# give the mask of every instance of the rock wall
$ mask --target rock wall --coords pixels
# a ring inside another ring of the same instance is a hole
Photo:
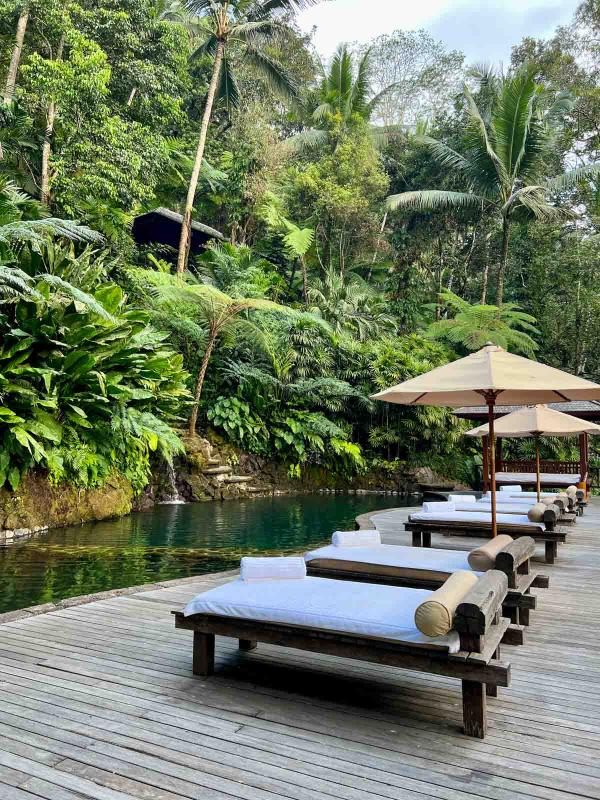
[[[0,488],[0,544],[24,537],[50,527],[60,527],[129,514],[133,507],[134,495],[131,485],[123,476],[113,475],[101,489],[81,490],[69,485],[52,486],[43,473],[27,475],[15,493]]]

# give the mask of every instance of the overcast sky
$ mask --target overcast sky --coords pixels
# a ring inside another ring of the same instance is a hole
[[[465,53],[469,62],[509,62],[511,45],[516,44],[526,35],[540,37],[550,35],[558,24],[569,23],[579,0],[468,0],[327,0],[299,15],[301,26],[307,31],[316,26],[315,42],[318,52],[325,57],[329,57],[339,42],[365,42],[379,34],[399,29],[406,30],[424,28],[445,44],[448,49],[458,49]]]

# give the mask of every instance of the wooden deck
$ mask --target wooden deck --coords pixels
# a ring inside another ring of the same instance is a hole
[[[224,580],[214,575],[186,584],[106,599],[0,625],[0,800],[149,799],[258,800],[331,798],[353,800],[374,798],[468,800],[491,798],[498,800],[600,798],[600,502],[578,520],[555,566],[539,566],[552,577],[550,590],[536,590],[540,600],[523,648],[504,648],[503,657],[512,662],[512,686],[489,701],[490,732],[484,742],[464,737],[459,731],[461,708],[458,681],[263,645],[251,653],[240,653],[232,640],[217,641],[217,675],[206,680],[191,677],[191,633],[175,630],[171,613],[199,591]],[[462,540],[437,538],[433,545],[459,547]]]

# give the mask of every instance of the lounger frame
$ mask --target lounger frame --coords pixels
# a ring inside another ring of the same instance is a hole
[[[549,587],[549,577],[531,570],[530,558],[535,554],[535,541],[530,537],[523,537],[510,543],[498,554],[494,567],[507,575],[508,591],[502,607],[502,614],[513,622],[527,627],[530,622],[530,612],[536,608],[537,598],[531,592],[532,587],[545,588]],[[452,573],[439,570],[393,567],[389,567],[387,573],[378,573],[376,564],[370,565],[369,571],[356,570],[351,560],[325,559],[317,558],[307,562],[307,573],[312,576],[342,580],[436,590]]]
[[[455,615],[455,629],[459,632],[461,651],[451,655],[446,647],[428,643],[409,643],[383,638],[353,634],[331,630],[203,613],[185,617],[182,612],[175,612],[175,627],[193,631],[193,675],[206,677],[214,673],[215,635],[238,638],[240,650],[253,650],[259,642],[457,678],[462,681],[463,716],[464,733],[482,739],[487,731],[486,696],[496,696],[498,686],[508,687],[510,680],[510,664],[500,661],[499,643],[520,644],[523,640],[523,627],[511,625],[509,620],[499,615],[508,587],[508,580],[503,573],[493,570],[481,578],[460,604]]]
[[[489,538],[491,534],[491,526],[483,526],[481,522],[473,522],[459,521],[453,522],[429,520],[415,520],[410,517],[404,524],[404,529],[412,533],[412,546],[431,547],[431,537],[432,533],[450,536],[472,536],[480,538]],[[553,526],[544,530],[534,529],[530,526],[526,526],[498,523],[497,530],[498,534],[506,534],[516,539],[526,536],[545,543],[545,563],[553,564],[558,554],[558,544],[566,542],[566,531]]]

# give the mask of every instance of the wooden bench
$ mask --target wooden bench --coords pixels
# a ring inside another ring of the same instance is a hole
[[[508,580],[504,573],[494,570],[481,577],[457,608],[453,625],[460,638],[460,651],[451,655],[447,647],[436,644],[402,641],[317,628],[204,613],[184,617],[182,612],[175,612],[175,627],[193,631],[193,649],[192,670],[194,675],[206,677],[214,673],[215,635],[238,639],[240,649],[247,651],[254,649],[259,642],[451,677],[460,679],[462,684],[463,726],[465,734],[480,738],[485,736],[487,724],[486,695],[496,697],[498,686],[507,687],[510,681],[510,664],[500,661],[500,643],[521,644],[523,640],[523,628],[510,623],[500,612],[508,590]]]

